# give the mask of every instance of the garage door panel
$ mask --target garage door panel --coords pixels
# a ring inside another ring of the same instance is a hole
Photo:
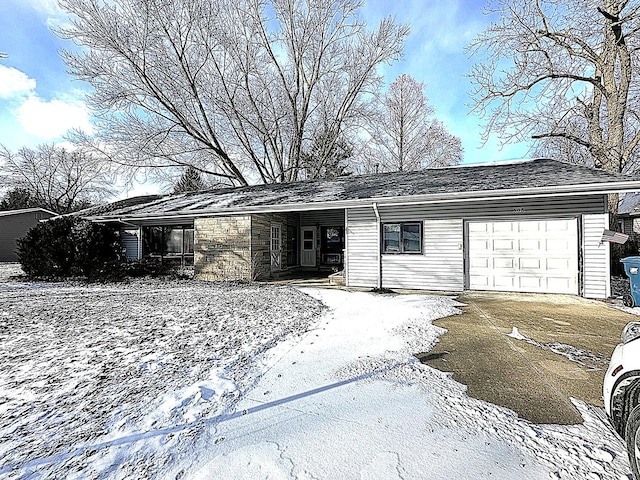
[[[536,221],[529,221],[527,222],[519,222],[518,225],[518,231],[523,232],[536,232],[540,230],[540,222]]]
[[[574,227],[574,222],[567,220],[565,221],[548,221],[544,222],[545,224],[545,231],[548,233],[555,233],[559,234],[562,232],[570,232]]]
[[[571,289],[571,283],[569,279],[562,277],[552,278],[554,277],[548,277],[547,282],[547,287],[549,291],[553,292],[558,291],[562,293],[566,292]]]
[[[490,226],[493,227],[487,230],[489,231],[493,231],[494,233],[509,232],[513,232],[516,227],[516,225],[512,222],[501,222],[499,223],[495,223]]]
[[[468,226],[469,232],[487,232],[488,227],[489,229],[489,224],[485,223],[473,222],[475,223],[470,223]]]
[[[569,249],[572,242],[567,238],[562,238],[560,239],[548,239],[545,241],[546,251],[549,252],[557,252],[555,251],[565,252]]]
[[[513,269],[514,267],[514,263],[515,259],[513,258],[507,258],[499,257],[493,259],[493,268],[496,269]]]
[[[519,250],[522,252],[539,252],[542,248],[542,243],[540,240],[530,239],[522,239],[518,241]]]
[[[493,285],[496,289],[507,290],[512,290],[516,285],[516,277],[512,276],[504,275],[499,276],[494,276],[493,281]]]
[[[520,289],[525,290],[530,290],[528,289],[537,290],[542,288],[542,281],[540,277],[535,277],[519,276],[519,283]]]
[[[490,244],[490,240],[489,239],[483,240],[469,239],[469,244],[470,248],[474,250],[479,252],[484,251],[489,251],[491,246]]]
[[[542,265],[541,259],[537,258],[520,258],[519,261],[519,266],[521,270],[527,269],[529,270],[533,269],[536,270],[540,270]]]
[[[496,239],[492,242],[493,244],[493,250],[496,251],[513,251],[514,247],[514,241],[511,239]]]
[[[476,289],[489,289],[490,286],[488,282],[489,280],[489,276],[487,275],[470,275],[470,283],[474,284]]]
[[[564,258],[546,258],[546,269],[549,271],[566,271],[572,267],[570,259]]]
[[[480,289],[531,292],[567,293],[578,294],[577,272],[578,268],[578,241],[577,218],[540,220],[468,222],[468,266],[469,289]]]
[[[487,257],[483,257],[481,258],[474,258],[470,260],[470,267],[475,270],[485,269],[489,269],[490,267],[489,263],[490,259]]]

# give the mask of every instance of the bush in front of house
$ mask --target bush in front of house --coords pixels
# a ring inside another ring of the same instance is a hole
[[[24,237],[17,242],[17,254],[23,270],[28,277],[52,278],[85,277],[89,279],[114,279],[122,276],[123,251],[119,241],[119,232],[104,225],[94,223],[75,217],[59,217],[39,224],[30,229]]]
[[[131,261],[123,265],[123,270],[125,275],[134,278],[151,276],[149,277],[163,277],[171,274],[172,270],[170,266],[163,263],[157,259],[146,258],[146,259]]]
[[[41,223],[31,228],[23,238],[17,240],[17,250],[18,260],[21,264],[23,270],[29,277],[63,277],[70,276],[73,262],[74,250],[68,238],[74,221],[72,217],[64,217],[59,219]]]

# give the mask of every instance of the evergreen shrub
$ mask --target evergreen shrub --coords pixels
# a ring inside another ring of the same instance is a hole
[[[30,277],[51,278],[85,277],[91,280],[102,279],[114,279],[122,276],[123,251],[119,239],[119,232],[107,226],[90,222],[76,217],[59,217],[38,224],[30,229],[24,237],[17,242],[18,247],[17,252],[19,261],[25,274]]]

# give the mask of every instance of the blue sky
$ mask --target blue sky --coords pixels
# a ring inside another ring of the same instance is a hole
[[[0,6],[0,51],[9,54],[8,58],[0,60],[0,143],[13,151],[24,145],[33,146],[45,142],[61,141],[66,129],[75,127],[91,130],[90,115],[83,100],[83,90],[88,87],[66,74],[66,68],[58,54],[59,49],[72,47],[70,43],[58,39],[49,28],[65,21],[54,0],[1,0]],[[474,163],[522,158],[527,155],[527,146],[522,144],[500,148],[496,139],[492,139],[481,148],[481,119],[468,113],[470,82],[466,77],[473,63],[464,50],[470,41],[489,24],[490,19],[482,14],[484,0],[367,0],[362,11],[363,17],[373,27],[382,16],[393,15],[398,21],[411,24],[411,34],[407,41],[403,60],[382,70],[388,84],[402,73],[407,73],[426,84],[426,92],[439,117],[451,132],[462,139],[465,150],[465,163]]]

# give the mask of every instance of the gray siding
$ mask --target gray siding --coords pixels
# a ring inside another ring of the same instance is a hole
[[[335,227],[344,226],[345,218],[344,210],[340,209],[335,210],[321,210],[300,212],[300,226],[313,226],[317,225],[322,226],[328,226]]]
[[[139,229],[123,229],[120,231],[121,239],[121,244],[125,251],[125,255],[127,260],[137,260],[141,258],[140,251],[140,237],[139,237],[141,233]]]
[[[606,219],[607,204],[605,195],[592,195],[486,201],[459,203],[454,202],[424,205],[378,206],[382,222],[423,221],[423,253],[419,255],[382,255],[382,286],[393,288],[411,288],[446,291],[459,291],[464,289],[464,220],[485,218],[494,219],[523,219],[547,217],[580,216],[584,213],[589,230],[585,230],[584,239],[589,248],[585,251],[584,284],[584,295],[599,298],[608,295],[608,246],[597,247]],[[378,279],[378,252],[380,239],[373,207],[348,209],[346,234],[347,248],[346,282],[348,286],[376,287]],[[596,247],[592,246],[597,235]]]
[[[18,261],[16,250],[17,249],[16,240],[22,238],[30,228],[34,226],[41,220],[50,218],[54,215],[44,211],[28,210],[26,211],[16,211],[10,214],[0,212],[0,262],[14,262]]]
[[[300,225],[300,216],[299,212],[289,212],[287,213],[286,214],[286,222],[288,226],[296,226],[296,227]]]
[[[550,198],[483,201],[468,203],[443,203],[427,205],[387,206],[381,206],[379,209],[383,222],[419,220],[434,218],[442,219],[451,218],[461,218],[506,217],[562,215],[589,213],[602,213],[606,211],[606,196],[600,195],[592,196],[567,196]]]
[[[582,216],[583,228],[582,246],[583,252],[583,296],[590,298],[607,298],[610,294],[610,246],[608,242],[602,243],[600,241],[602,236],[603,230],[609,228],[608,214],[591,214]]]

